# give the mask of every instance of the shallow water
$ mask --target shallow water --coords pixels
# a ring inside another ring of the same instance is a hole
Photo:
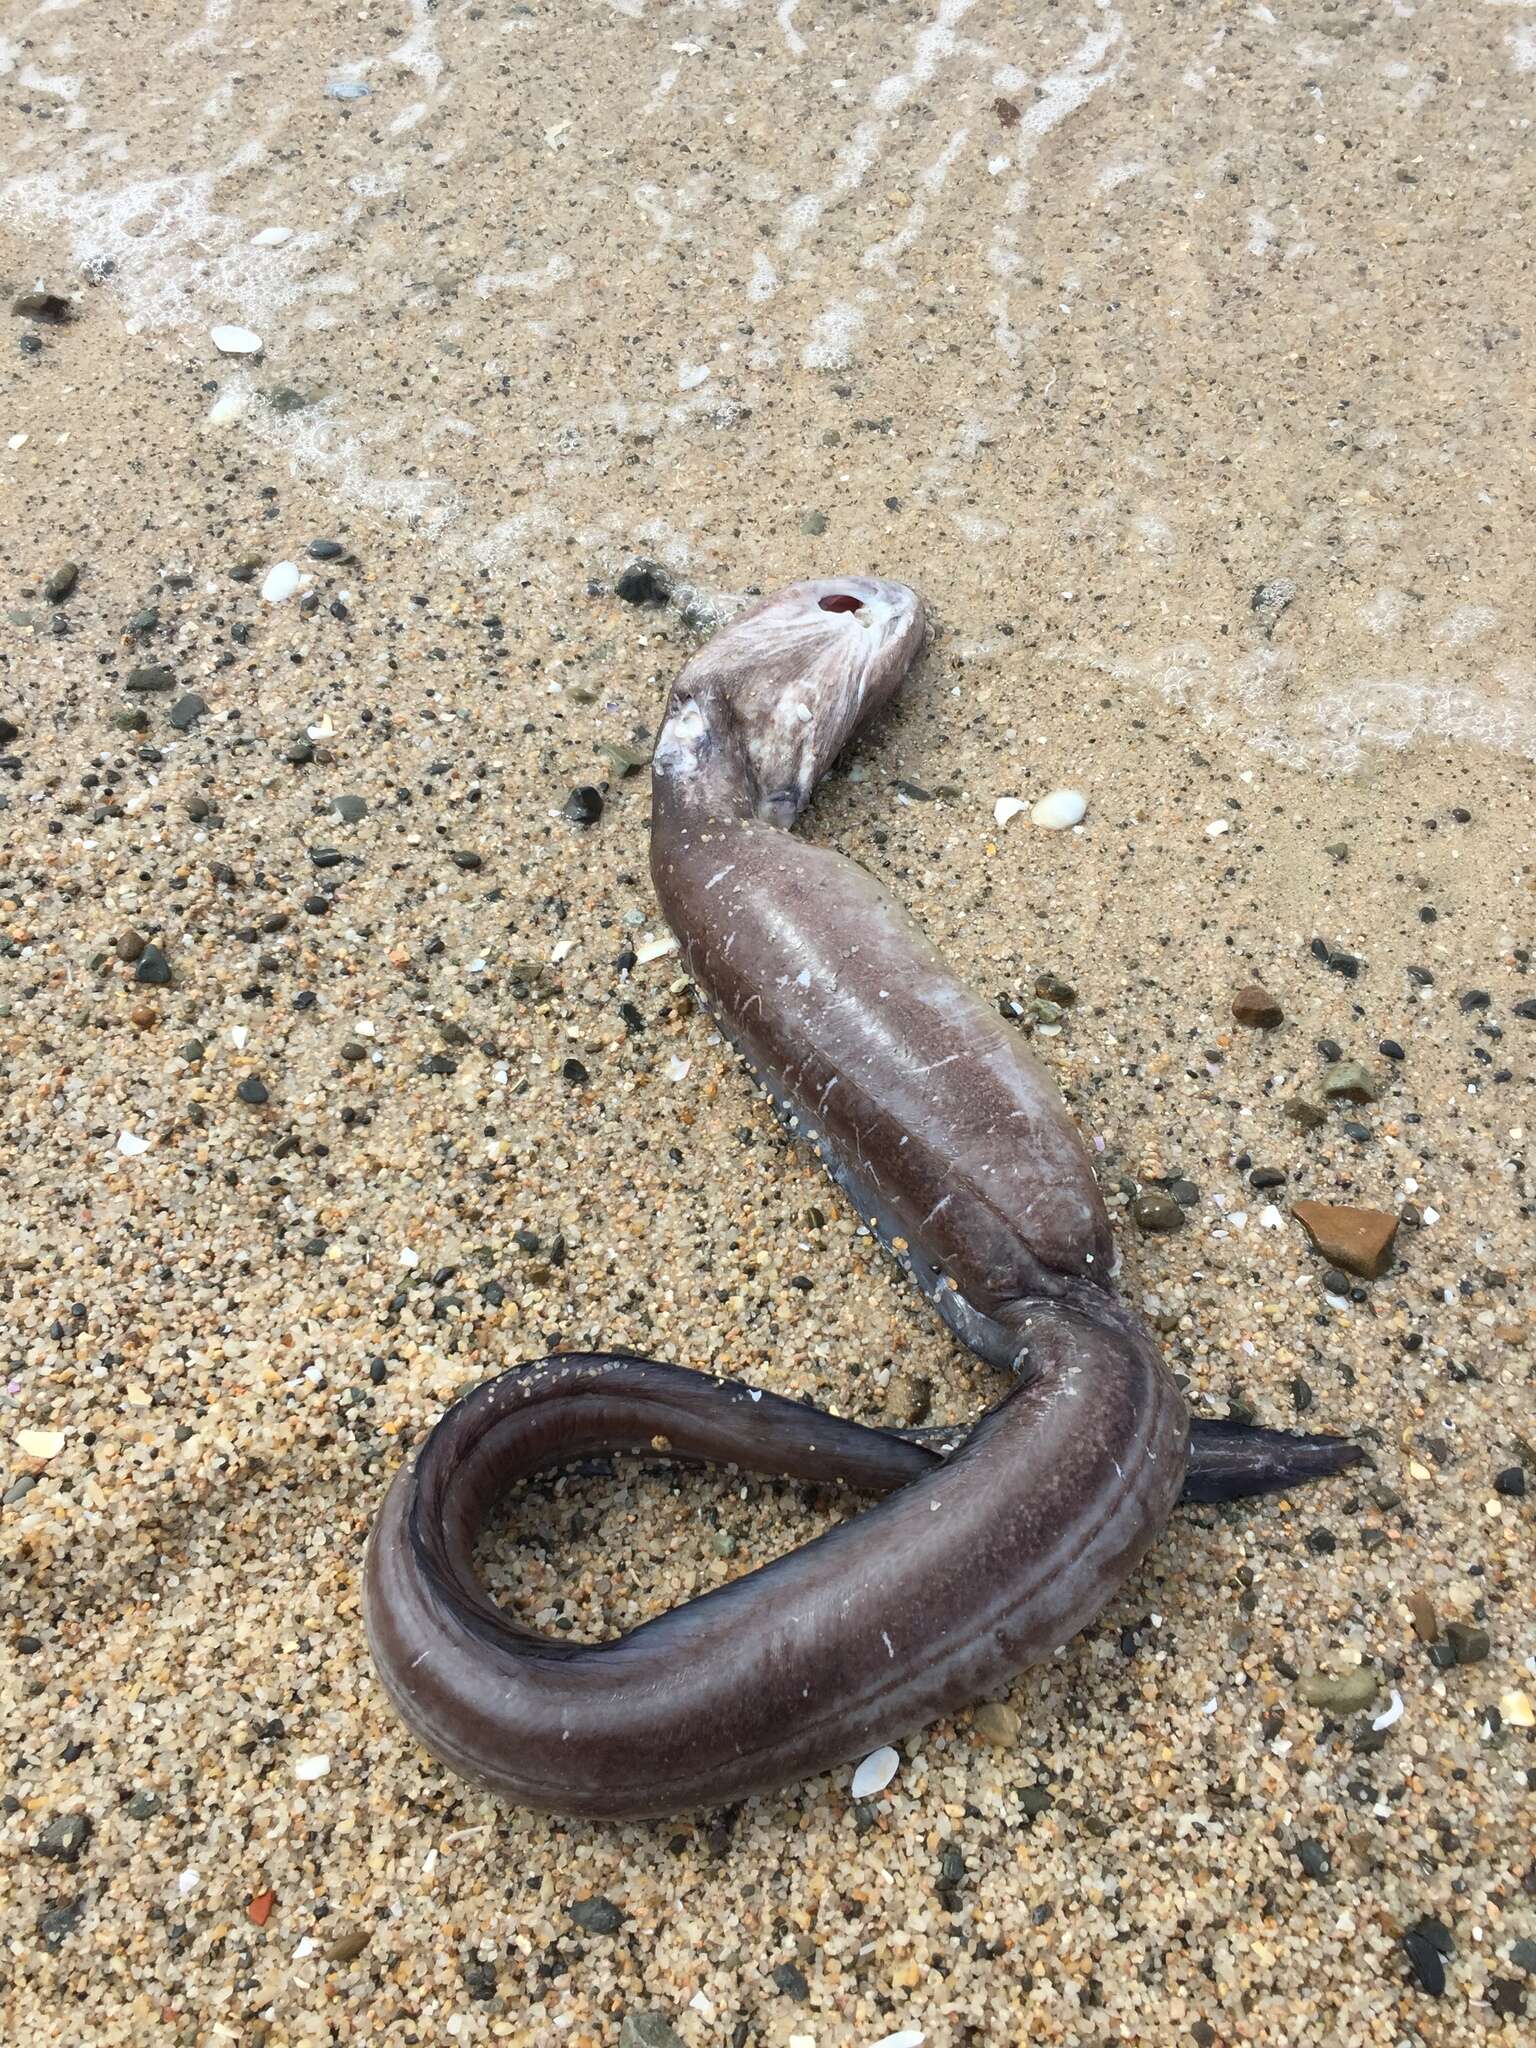
[[[1519,5],[1393,7],[1015,9],[974,0],[860,10],[722,0],[304,7],[238,0],[162,0],[125,31],[116,5],[55,0],[0,9],[0,73],[7,77],[0,212],[59,288],[109,294],[117,347],[164,364],[195,362],[248,409],[219,432],[260,441],[336,499],[433,535],[446,556],[554,593],[643,551],[708,597],[797,573],[861,566],[918,580],[985,655],[1029,653],[1065,687],[1174,703],[1287,761],[1347,768],[1418,738],[1536,752],[1536,648],[1526,570],[1536,392],[1527,298],[1536,18]],[[206,331],[219,320],[251,324],[266,344],[254,368],[216,356]],[[284,416],[265,401],[286,386],[316,401]]]

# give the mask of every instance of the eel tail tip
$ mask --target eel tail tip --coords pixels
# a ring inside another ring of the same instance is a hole
[[[1366,1448],[1352,1439],[1328,1434],[1300,1434],[1233,1422],[1197,1421],[1190,1426],[1190,1454],[1181,1497],[1186,1502],[1224,1502],[1285,1490],[1316,1480],[1337,1475],[1364,1461]]]

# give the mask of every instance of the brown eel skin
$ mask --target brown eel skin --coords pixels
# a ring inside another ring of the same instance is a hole
[[[854,862],[786,830],[852,734],[891,698],[924,639],[922,601],[905,585],[854,577],[797,584],[753,606],[708,642],[675,682],[653,763],[652,879],[696,986],[730,1040],[956,1336],[1015,1375],[1009,1392],[968,1431],[914,1438],[864,1426],[735,1382],[621,1354],[561,1354],[506,1371],[453,1404],[387,1492],[364,1568],[366,1629],[379,1676],[406,1725],[451,1769],[527,1807],[613,1819],[668,1815],[741,1799],[834,1766],[1002,1689],[1088,1624],[1143,1557],[1179,1499],[1235,1499],[1344,1469],[1361,1455],[1353,1443],[1226,1424],[1195,1424],[1147,1329],[1113,1294],[1110,1225],[1086,1151],[1055,1086],[1014,1027],[965,987],[884,889]],[[546,1638],[515,1624],[476,1581],[472,1554],[486,1510],[520,1477],[620,1448],[840,1485],[881,1496],[877,1504],[763,1568],[600,1644]]]

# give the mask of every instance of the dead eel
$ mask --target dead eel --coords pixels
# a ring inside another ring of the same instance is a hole
[[[368,1546],[364,1606],[369,1644],[383,1684],[407,1726],[451,1769],[521,1804],[572,1816],[643,1818],[736,1801],[838,1764],[1002,1689],[1089,1624],[1143,1556],[1180,1499],[1235,1499],[1341,1470],[1361,1455],[1353,1443],[1226,1424],[1194,1423],[1146,1328],[1113,1292],[1109,1221],[1086,1150],[1053,1082],[1014,1028],[963,985],[881,885],[848,858],[787,831],[850,736],[889,701],[923,641],[923,605],[905,585],[854,577],[797,584],[753,606],[713,638],[677,677],[653,760],[653,883],[694,982],[730,1040],[957,1337],[1013,1374],[1011,1389],[968,1431],[922,1443],[721,1378],[621,1354],[559,1354],[503,1372],[452,1405],[390,1487]],[[879,1503],[767,1566],[600,1644],[551,1639],[517,1625],[478,1584],[472,1555],[484,1514],[518,1478],[591,1454],[663,1448],[668,1456],[865,1490]]]

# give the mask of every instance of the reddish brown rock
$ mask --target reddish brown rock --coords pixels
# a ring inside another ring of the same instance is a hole
[[[1232,1015],[1238,1023],[1251,1028],[1271,1029],[1282,1023],[1284,1014],[1281,1005],[1271,993],[1260,985],[1252,984],[1241,989],[1234,998],[1232,1004]]]
[[[1298,1200],[1291,1212],[1308,1234],[1315,1248],[1336,1267],[1373,1281],[1385,1271],[1399,1223],[1398,1217],[1382,1211]]]

